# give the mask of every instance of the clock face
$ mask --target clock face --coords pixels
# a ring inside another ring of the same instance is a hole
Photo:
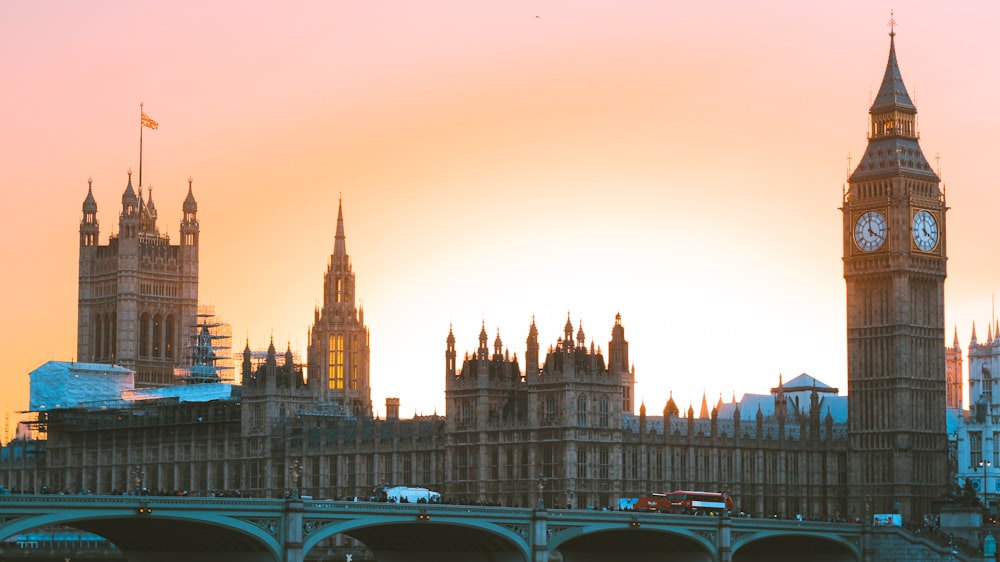
[[[938,226],[934,215],[925,210],[920,210],[914,216],[912,226],[913,241],[919,250],[926,252],[932,251],[936,247],[938,240]]]
[[[857,245],[862,251],[871,252],[877,250],[884,244],[887,233],[887,223],[883,215],[876,211],[867,211],[856,222],[854,230],[854,238]]]

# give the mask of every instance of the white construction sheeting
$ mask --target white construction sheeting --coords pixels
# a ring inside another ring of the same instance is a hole
[[[41,411],[85,407],[96,407],[103,403],[120,402],[124,391],[134,388],[134,372],[123,367],[105,364],[54,361],[50,361],[30,372],[29,409],[33,411]]]

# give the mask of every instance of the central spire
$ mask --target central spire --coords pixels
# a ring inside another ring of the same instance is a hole
[[[342,205],[342,198],[338,200],[338,211],[337,226],[335,240],[334,256],[341,257],[346,256],[346,241],[343,218]]]
[[[871,108],[871,112],[905,108],[915,112],[916,109],[907,91],[902,79],[895,51],[894,40],[895,34],[893,30],[890,34],[890,49],[886,68],[880,88]]]

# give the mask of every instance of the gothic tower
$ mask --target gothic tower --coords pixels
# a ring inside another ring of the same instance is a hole
[[[902,81],[894,46],[894,32],[890,32],[889,56],[882,83],[870,110],[870,131],[864,155],[849,178],[843,202],[843,254],[847,309],[849,479],[850,513],[888,513],[897,510],[908,520],[930,512],[930,501],[943,495],[947,481],[947,458],[944,308],[944,281],[946,276],[945,223],[946,203],[937,176],[921,152],[915,108]]]
[[[89,181],[80,229],[77,360],[85,362],[116,363],[135,371],[136,386],[159,386],[173,383],[173,369],[189,358],[193,343],[193,330],[197,320],[198,280],[198,232],[197,209],[190,182],[181,225],[181,245],[171,245],[169,237],[160,233],[156,223],[157,215],[151,188],[146,201],[140,187],[138,192],[133,188],[129,171],[129,181],[123,193],[118,233],[110,235],[108,245],[98,244],[99,230],[96,201]]]
[[[346,249],[342,206],[339,202],[334,251],[330,258],[324,278],[324,300],[322,308],[316,308],[314,315],[314,324],[310,331],[308,384],[314,388],[320,400],[333,406],[350,415],[361,417],[372,417],[369,375],[370,355],[368,330],[364,323],[364,311],[358,308],[355,301],[355,278]]]
[[[947,407],[950,409],[963,409],[963,362],[962,349],[958,341],[957,326],[954,335],[953,345],[945,350],[946,360],[946,387]]]

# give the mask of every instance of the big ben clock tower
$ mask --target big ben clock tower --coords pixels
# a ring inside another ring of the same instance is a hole
[[[850,177],[843,202],[844,270],[847,293],[848,416],[850,513],[901,513],[904,519],[913,520],[930,511],[930,502],[945,493],[947,481],[946,381],[943,286],[946,275],[945,198],[939,186],[940,181],[921,151],[916,123],[916,109],[901,79],[894,46],[894,32],[890,32],[889,56],[882,83],[870,110],[870,133],[866,150]]]

